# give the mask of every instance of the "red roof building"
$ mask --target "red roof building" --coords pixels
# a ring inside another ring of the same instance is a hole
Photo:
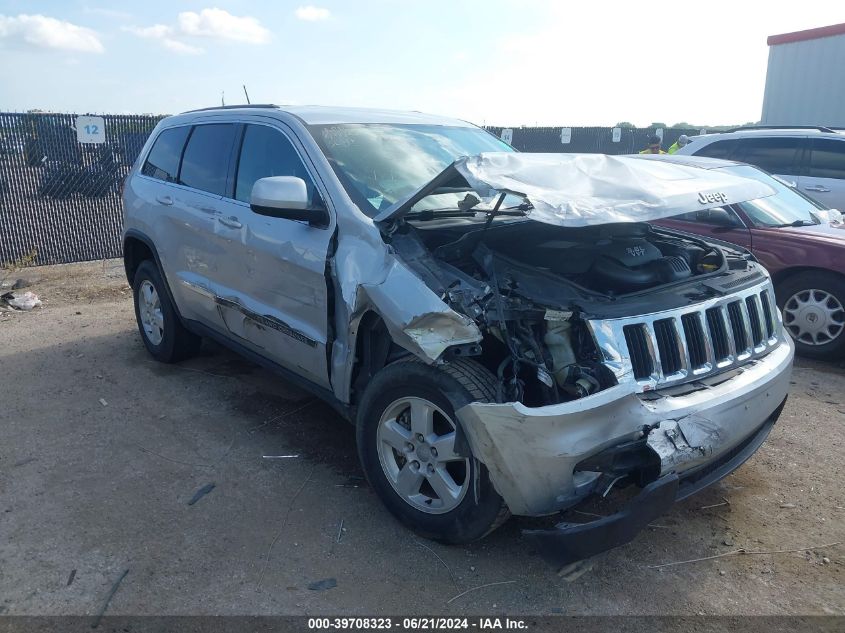
[[[770,48],[761,123],[771,125],[819,125],[845,128],[845,23],[769,36],[767,42]]]

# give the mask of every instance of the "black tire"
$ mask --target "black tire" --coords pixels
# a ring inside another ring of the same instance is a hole
[[[458,445],[462,445],[462,452],[470,450],[465,440],[460,442],[459,422],[453,413],[462,406],[473,401],[494,402],[496,397],[495,377],[485,368],[476,362],[462,359],[437,367],[430,366],[416,360],[404,360],[393,363],[380,370],[367,386],[359,405],[357,419],[357,441],[359,456],[369,483],[391,513],[405,525],[423,537],[450,544],[468,543],[480,539],[504,523],[510,515],[506,505],[491,483],[487,469],[480,461],[470,457],[468,472],[464,466],[463,476],[468,479],[468,491],[457,506],[445,513],[431,514],[415,508],[393,488],[381,463],[379,453],[378,427],[383,414],[398,400],[409,397],[426,399],[441,410],[458,430]]]
[[[187,359],[198,352],[201,344],[201,338],[187,330],[182,324],[169,297],[168,290],[156,264],[151,260],[145,260],[138,267],[133,280],[133,296],[136,320],[143,343],[149,352],[156,360],[166,363],[172,363]],[[161,340],[156,342],[150,339],[142,323],[139,293],[145,282],[149,282],[157,294],[163,320],[163,324]]]
[[[784,321],[784,327],[793,337],[798,354],[805,357],[822,360],[836,360],[845,357],[845,327],[839,329],[838,334],[827,342],[816,344],[805,342],[796,337],[795,332],[797,325],[790,329],[791,318],[784,310],[796,304],[787,305],[791,298],[805,291],[813,289],[825,292],[839,302],[839,306],[845,307],[845,278],[830,272],[822,271],[797,273],[787,278],[776,287],[777,304],[783,313]],[[836,318],[845,320],[845,312],[836,311]]]

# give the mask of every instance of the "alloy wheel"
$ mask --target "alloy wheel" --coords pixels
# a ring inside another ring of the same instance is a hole
[[[445,412],[432,402],[420,397],[406,397],[395,401],[386,408],[379,422],[377,437],[380,464],[390,484],[403,500],[414,508],[430,514],[441,514],[451,511],[459,505],[467,493],[470,482],[470,459],[455,453],[456,425]]]
[[[154,285],[148,280],[144,280],[141,284],[138,291],[138,307],[139,315],[145,336],[151,344],[156,345],[160,344],[163,338],[164,330],[164,320],[159,295]]]

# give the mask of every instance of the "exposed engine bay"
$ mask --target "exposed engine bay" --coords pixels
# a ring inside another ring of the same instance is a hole
[[[473,319],[485,337],[480,346],[447,350],[447,355],[473,355],[499,377],[499,401],[518,401],[530,406],[541,406],[585,397],[616,384],[616,378],[604,364],[586,320],[652,312],[700,301],[719,292],[701,281],[746,270],[751,264],[747,254],[643,223],[623,223],[574,228],[505,219],[485,225],[459,218],[399,223],[387,238],[397,253],[453,309]]]

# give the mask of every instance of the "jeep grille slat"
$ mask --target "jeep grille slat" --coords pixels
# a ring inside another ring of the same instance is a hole
[[[764,290],[760,295],[766,327],[766,334],[768,339],[771,339],[774,335],[777,328],[777,317],[772,308],[772,303],[770,299],[768,291]]]
[[[741,308],[741,302],[735,301],[728,305],[728,310],[734,341],[734,351],[737,356],[747,352],[749,347],[748,342],[748,335],[746,329],[746,323],[743,316],[743,312]]]
[[[682,322],[685,336],[690,358],[691,370],[700,369],[706,365],[708,358],[700,315],[697,313],[690,313],[682,315]]]
[[[652,374],[654,366],[651,359],[651,354],[647,342],[646,333],[642,324],[624,326],[624,333],[630,356],[635,379],[642,379],[649,378]]]
[[[728,334],[728,330],[722,306],[706,310],[707,325],[709,330],[713,346],[714,354],[714,360],[717,364],[731,358],[731,343]]]
[[[726,370],[767,354],[784,342],[770,281],[729,295],[710,299],[693,306],[636,317],[589,321],[590,327],[607,366],[621,379],[632,374],[643,390],[679,383]]]
[[[663,319],[654,322],[654,328],[663,375],[666,376],[679,372],[682,368],[682,360],[677,338],[677,333],[673,319]]]
[[[755,348],[761,345],[764,337],[763,332],[764,328],[758,296],[754,295],[746,298],[746,304],[749,316],[752,335],[752,341]]]

